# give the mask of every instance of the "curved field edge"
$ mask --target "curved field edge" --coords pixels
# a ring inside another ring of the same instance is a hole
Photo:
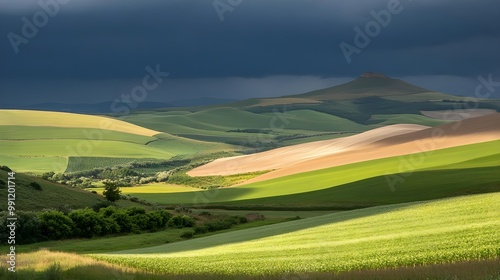
[[[146,128],[120,120],[107,117],[72,113],[46,111],[26,110],[0,110],[0,125],[38,126],[66,127],[75,128],[86,128],[98,130],[110,130],[146,136],[152,136],[160,133],[160,132]]]
[[[167,194],[135,194],[141,198],[164,204],[198,204],[201,200],[205,204],[242,204],[271,204],[279,206],[297,206],[296,200],[286,200],[293,195],[297,196],[297,200],[306,199],[312,195],[314,199],[327,200],[333,203],[342,202],[348,203],[359,201],[364,196],[347,188],[334,190],[348,184],[355,184],[359,181],[379,177],[371,190],[366,186],[371,195],[376,191],[376,197],[385,196],[389,198],[397,198],[401,193],[407,191],[404,187],[414,180],[424,180],[420,182],[426,184],[421,187],[430,189],[430,197],[421,192],[418,200],[444,197],[433,195],[440,190],[432,187],[438,181],[420,177],[417,171],[436,169],[440,167],[449,167],[457,163],[457,169],[472,169],[479,166],[491,167],[500,165],[499,140],[488,142],[425,152],[409,155],[374,160],[296,174],[260,182],[235,187],[196,192]],[[314,192],[323,191],[330,192],[348,192],[357,195],[345,197],[325,196],[317,197]],[[475,185],[481,182],[474,182],[475,176],[483,175],[488,169],[484,169],[475,175],[473,170],[465,182],[471,182]],[[497,171],[487,173],[489,179],[488,183],[498,182],[499,176]],[[390,199],[392,203],[414,201],[418,199],[403,199],[405,200]],[[318,201],[312,201],[310,206],[321,206]],[[454,170],[446,171],[455,178]],[[449,181],[445,180],[438,184],[449,184]],[[382,199],[379,203],[387,203],[388,199]],[[373,205],[373,200],[368,199],[368,205]],[[461,191],[459,184],[456,191]],[[487,163],[482,163],[483,159]]]
[[[225,233],[183,242],[141,249],[118,252],[111,254],[100,254],[88,255],[96,259],[127,267],[140,268],[150,272],[176,274],[220,274],[273,275],[286,273],[338,272],[362,269],[380,269],[394,267],[446,263],[469,260],[500,258],[500,209],[496,206],[500,200],[500,193],[491,193],[416,203],[411,203],[376,207],[332,214],[257,228]]]

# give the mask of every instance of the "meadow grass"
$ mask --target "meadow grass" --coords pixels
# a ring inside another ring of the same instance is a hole
[[[159,138],[157,141],[153,141],[148,144],[148,147],[156,148],[168,151],[172,151],[178,155],[188,155],[200,153],[206,153],[204,154],[226,151],[233,151],[239,149],[240,147],[233,145],[222,143],[215,143],[184,138],[171,136],[163,137],[159,136]]]
[[[55,127],[43,126],[45,127],[13,125],[0,125],[0,140],[37,140],[68,139],[100,140],[127,142],[139,144],[145,144],[150,141],[157,139],[158,138],[128,133],[103,129],[95,130],[87,128]],[[75,124],[76,127],[79,124]]]
[[[278,207],[313,207],[352,205],[356,207],[388,203],[393,203],[440,198],[450,196],[459,195],[469,191],[493,191],[498,190],[500,177],[494,168],[500,163],[500,155],[498,151],[499,141],[487,142],[427,152],[419,154],[424,160],[406,173],[397,172],[402,166],[407,169],[408,156],[391,157],[291,175],[265,181],[234,187],[206,191],[183,193],[157,194],[144,194],[136,193],[137,197],[164,204],[192,204],[195,197],[203,196],[208,197],[207,203],[218,205],[253,205],[257,207],[267,205]],[[460,163],[460,169],[447,169],[443,167]],[[445,170],[430,171],[421,174],[418,170],[427,170],[441,167]],[[397,183],[390,187],[393,181]]]
[[[366,125],[359,124],[350,120],[333,115],[312,110],[303,109],[297,110],[285,111],[282,117],[288,121],[283,125],[288,129],[295,129],[319,131],[363,131],[367,129]],[[276,115],[273,113],[265,113],[261,115],[272,117]]]
[[[93,194],[87,191],[47,181],[40,178],[32,177],[24,175],[17,172],[15,176],[16,192],[15,208],[19,211],[40,211],[44,209],[58,209],[58,208],[66,205],[70,208],[74,209],[81,208],[90,207],[100,202],[105,201],[103,197],[99,195]],[[2,203],[2,210],[7,210],[7,188],[0,188],[1,197],[6,199]],[[43,188],[40,190],[36,190],[28,186],[32,182],[36,182]],[[6,181],[7,177],[7,173],[0,169],[0,178]]]
[[[46,172],[53,171],[57,173],[64,173],[68,165],[68,158],[63,156],[9,156],[0,154],[0,164],[8,166],[13,170],[17,172],[22,172],[40,174]]]
[[[286,110],[286,107],[277,107],[281,113],[255,113],[234,107],[226,107],[210,108],[195,112],[185,112],[178,114],[166,112],[162,113],[154,112],[144,112],[131,115],[127,120],[135,124],[188,138],[214,142],[228,142],[235,143],[242,142],[261,141],[266,142],[273,141],[276,135],[306,134],[336,131],[366,131],[366,126],[332,115],[311,110]],[[274,129],[273,134],[266,137],[257,137],[259,133],[238,133],[233,131],[237,129],[271,129],[278,126],[280,129]]]
[[[56,139],[52,140],[36,140],[14,141],[8,141],[0,140],[0,144],[3,148],[2,155],[15,156],[86,156],[121,157],[154,158],[170,158],[176,154],[167,151],[146,146],[132,143],[114,141],[94,140],[81,140],[73,139],[69,140],[61,139]]]
[[[406,124],[417,124],[429,126],[436,126],[445,124],[451,122],[449,121],[440,120],[420,115],[410,114],[390,114],[388,115],[373,115],[370,121],[377,122],[375,126],[379,127],[380,126],[384,126],[403,123]]]
[[[138,268],[154,273],[166,273],[176,275],[188,274],[261,275],[276,275],[302,273],[326,272],[330,273],[357,270],[394,268],[404,266],[450,263],[472,260],[500,258],[500,211],[498,204],[500,193],[493,193],[422,202],[375,207],[325,215],[311,218],[233,232],[148,248],[115,252],[107,254],[91,254],[93,258],[127,267]]]
[[[179,236],[186,231],[192,231],[192,228],[184,228],[180,229],[170,228],[169,229],[155,232],[101,237],[97,237],[90,239],[71,239],[39,242],[31,244],[27,244],[16,247],[18,253],[25,253],[38,251],[42,248],[52,251],[59,251],[85,254],[92,253],[103,253],[111,251],[137,249],[179,242],[187,240]],[[257,227],[279,223],[285,221],[294,216],[287,216],[283,215],[282,217],[276,217],[264,220],[260,220],[242,224],[235,225],[229,229],[212,232],[196,235],[192,238],[200,238],[206,236],[210,236],[222,233]],[[0,246],[0,250],[7,251],[9,247],[5,246]]]
[[[79,209],[87,207],[91,207],[99,203],[106,201],[102,195],[93,194],[88,191],[44,180],[38,177],[34,177],[19,173],[15,173],[16,195],[15,206],[17,211],[41,211],[45,209],[59,209],[63,207],[67,209]],[[125,208],[135,206],[143,207],[150,210],[151,207],[147,206],[127,200],[119,200],[114,204],[120,208]],[[0,188],[1,197],[6,199],[2,203],[2,210],[7,210],[7,188]],[[7,172],[0,170],[0,179],[7,182]],[[33,182],[36,182],[41,186],[41,190],[36,190],[28,185]]]
[[[0,279],[35,280],[75,279],[84,280],[103,280],[116,279],[155,280],[166,279],[189,280],[270,280],[274,279],[285,280],[296,280],[367,279],[393,280],[406,279],[454,279],[468,280],[487,279],[492,280],[500,278],[498,270],[500,259],[465,261],[451,263],[402,267],[371,270],[356,270],[338,273],[319,272],[307,273],[284,273],[277,275],[262,275],[258,276],[217,274],[185,274],[181,275],[148,273],[143,271],[96,261],[88,257],[69,253],[42,250],[38,252],[19,255],[30,260],[27,266],[20,267],[15,273],[7,272],[3,264],[0,264]],[[38,270],[30,268],[37,265]]]
[[[133,194],[133,195],[141,193],[173,193],[184,192],[199,191],[199,189],[197,188],[190,187],[178,185],[169,184],[165,183],[151,183],[142,185],[130,187],[121,187],[122,194]],[[92,191],[96,191],[101,194],[104,188],[89,188],[87,190]]]

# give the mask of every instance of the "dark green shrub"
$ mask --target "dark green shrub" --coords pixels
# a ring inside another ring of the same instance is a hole
[[[107,200],[113,202],[120,199],[121,190],[120,189],[118,185],[114,182],[105,181],[103,182],[105,190],[103,191],[103,195],[105,196]]]
[[[115,212],[116,214],[117,209],[116,207],[111,205],[111,206],[106,207],[104,208],[100,208],[98,211],[101,216],[106,218],[112,216]]]
[[[131,218],[126,211],[127,210],[119,209],[117,211],[110,216],[110,218],[114,220],[118,225],[120,229],[120,232],[131,232],[135,226]]]
[[[7,187],[7,182],[2,179],[0,179],[0,189],[6,189]]]
[[[138,207],[131,207],[127,209],[127,214],[130,216],[132,216],[140,214],[146,214],[146,210],[144,208]]]
[[[107,208],[105,207],[113,206],[114,204],[113,202],[107,201],[101,201],[103,202],[99,202],[92,206],[92,209],[97,212],[102,208]]]
[[[201,216],[208,217],[212,216],[212,214],[208,212],[204,211],[198,214]]]
[[[149,218],[149,225],[148,229],[153,230],[160,229],[166,226],[167,223],[172,216],[173,215],[164,210],[155,210],[153,211],[147,213],[147,214]]]
[[[9,167],[5,166],[0,166],[0,170],[3,170],[7,172],[12,172],[12,171]]]
[[[194,229],[194,234],[203,234],[208,232],[208,229],[204,226],[196,226],[192,229]]]
[[[76,227],[75,232],[77,237],[91,238],[95,236],[101,235],[106,233],[103,227],[105,227],[105,223],[100,215],[91,209],[89,208],[79,210],[75,210],[70,213],[69,216],[74,223]]]
[[[103,217],[102,222],[102,235],[108,234],[119,233],[121,230],[119,225],[117,221],[110,217]]]
[[[183,226],[183,221],[182,216],[178,215],[174,215],[176,216],[171,217],[167,223],[167,226],[171,228],[182,228]]]
[[[58,205],[57,210],[61,212],[65,215],[67,215],[72,211],[73,211],[68,204],[63,205],[59,206]]]
[[[135,226],[136,231],[139,230],[144,230],[149,228],[149,217],[146,213],[146,209],[139,207],[132,207],[128,209],[127,208],[127,212],[130,217],[132,222]]]
[[[42,190],[42,186],[36,182],[31,182],[28,186],[36,190]]]
[[[50,239],[56,240],[75,236],[75,232],[76,226],[72,219],[65,215],[61,212],[56,210],[52,210],[50,211],[46,211],[40,214],[41,228],[41,233],[45,238]]]
[[[191,227],[195,226],[196,222],[196,220],[192,217],[187,215],[183,215],[182,218],[182,223],[184,227]]]
[[[52,172],[49,172],[43,173],[41,177],[46,180],[51,180],[52,178],[55,174],[55,173],[51,171]]]
[[[210,221],[205,223],[204,225],[207,229],[208,231],[212,232],[220,230],[227,229],[231,228],[232,224],[230,221],[222,220],[213,220],[215,221]]]
[[[179,236],[182,238],[189,239],[193,238],[194,233],[191,231],[187,231],[183,233]]]
[[[16,244],[27,244],[36,242],[41,241],[44,239],[41,233],[41,222],[36,212],[24,211],[16,211],[17,218],[16,225]],[[8,238],[10,234],[10,229],[6,226],[11,222],[7,218],[9,217],[6,212],[0,212],[0,244],[8,244]]]

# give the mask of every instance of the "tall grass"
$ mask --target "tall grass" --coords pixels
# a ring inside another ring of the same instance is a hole
[[[260,275],[288,273],[335,272],[446,263],[482,259],[492,259],[500,257],[500,211],[498,204],[500,193],[468,196],[427,202],[383,206],[332,214],[258,228],[226,233],[188,241],[135,250],[131,250],[107,254],[92,255],[97,259],[122,265],[145,269],[150,272],[179,274],[190,273],[197,274]]]

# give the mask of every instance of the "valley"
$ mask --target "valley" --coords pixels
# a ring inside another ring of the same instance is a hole
[[[39,233],[36,240],[20,239],[22,243],[16,245],[19,262],[19,279],[40,279],[56,271],[66,279],[87,273],[87,279],[109,279],[115,274],[120,279],[238,279],[322,279],[359,277],[386,278],[388,271],[413,279],[417,269],[427,278],[442,278],[444,273],[463,279],[475,274],[493,278],[498,276],[500,229],[498,205],[500,189],[500,101],[492,99],[475,99],[436,92],[385,76],[363,75],[345,84],[296,95],[268,98],[255,98],[218,105],[159,108],[135,111],[124,117],[108,114],[95,115],[49,111],[0,109],[0,192],[6,197],[8,172],[16,173],[16,210],[22,211],[20,234],[29,228]],[[6,276],[6,257],[2,256],[0,278]],[[2,226],[7,222],[7,213],[2,211]],[[9,233],[4,229],[0,234],[3,241]],[[1,243],[0,250],[7,251],[9,245]],[[107,192],[116,192],[116,197],[108,196]],[[66,235],[53,237],[64,230]]]

